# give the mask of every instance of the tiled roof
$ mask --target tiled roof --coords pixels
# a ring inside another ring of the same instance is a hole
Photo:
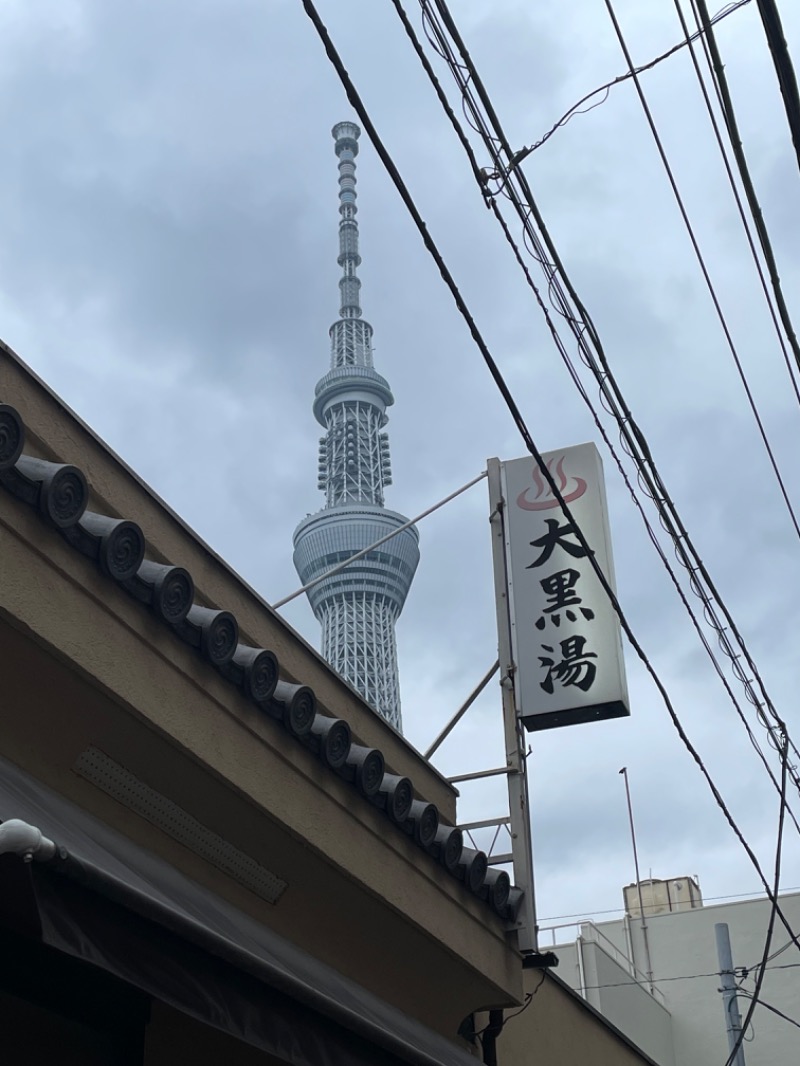
[[[314,752],[327,769],[348,781],[364,800],[380,808],[399,831],[409,833],[419,847],[438,861],[445,872],[463,883],[468,891],[485,900],[500,917],[514,920],[523,892],[511,886],[507,873],[489,866],[486,853],[464,847],[461,829],[443,822],[435,805],[417,797],[411,779],[388,771],[381,751],[356,743],[347,722],[320,712],[312,688],[281,679],[279,662],[273,651],[240,643],[238,623],[233,613],[196,604],[193,577],[183,566],[147,560],[145,534],[135,521],[88,512],[89,486],[80,468],[24,455],[24,422],[15,408],[0,402],[0,487],[30,506],[75,549],[96,563],[102,572],[163,621],[165,633],[188,644],[261,711],[280,722],[289,738]]]

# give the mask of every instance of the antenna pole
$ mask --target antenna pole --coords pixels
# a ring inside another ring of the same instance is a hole
[[[635,869],[637,890],[646,962],[648,980],[651,994],[654,992],[653,972],[648,933],[642,896],[638,856],[631,797],[629,785],[627,767],[623,767],[619,772],[623,777],[625,785]]]

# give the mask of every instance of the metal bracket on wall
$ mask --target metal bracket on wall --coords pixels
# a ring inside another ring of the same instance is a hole
[[[536,952],[532,952],[523,955],[522,965],[523,969],[546,969],[558,967],[559,959],[553,952],[546,952],[542,953]]]

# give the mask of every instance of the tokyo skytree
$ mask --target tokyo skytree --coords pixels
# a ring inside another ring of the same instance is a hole
[[[352,122],[340,122],[332,129],[339,170],[339,213],[340,317],[330,329],[331,368],[317,383],[312,411],[325,432],[319,443],[318,488],[325,492],[325,508],[301,521],[294,533],[294,564],[303,585],[408,522],[405,517],[384,507],[384,489],[392,483],[386,410],[394,401],[388,382],[373,369],[372,328],[361,316],[358,237],[355,166],[360,128]],[[332,667],[396,728],[401,730],[401,719],[395,629],[419,561],[418,532],[411,526],[377,549],[308,591],[309,602],[322,627],[322,653]]]

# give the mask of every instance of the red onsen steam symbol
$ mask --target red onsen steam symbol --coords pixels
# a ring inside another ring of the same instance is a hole
[[[528,489],[524,490],[517,498],[517,506],[525,510],[535,511],[553,508],[559,506],[559,502],[553,495],[549,485],[544,482],[538,467],[533,467],[533,480],[537,491],[533,500],[528,499]],[[587,488],[587,482],[578,476],[571,479],[575,484],[575,489],[567,495],[564,494],[570,480],[563,472],[564,455],[558,459],[554,473],[551,465],[556,461],[552,458],[547,461],[547,467],[553,476],[563,497],[565,503],[570,503],[582,496]]]

